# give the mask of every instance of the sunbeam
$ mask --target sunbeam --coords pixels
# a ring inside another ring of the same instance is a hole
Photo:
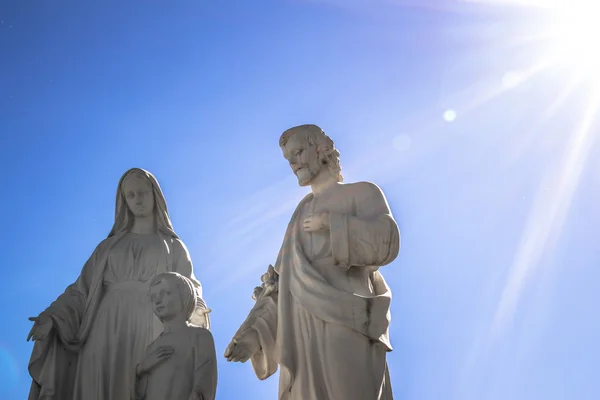
[[[551,43],[550,50],[559,61],[559,65],[565,67],[568,72],[579,76],[585,80],[600,81],[600,54],[597,50],[597,39],[600,35],[600,26],[598,22],[600,15],[600,4],[593,0],[568,0],[555,5],[552,11],[552,17],[543,28],[547,42]]]
[[[578,72],[584,72],[596,78],[600,77],[600,72],[597,68],[600,64],[600,54],[596,49],[596,42],[600,34],[600,26],[597,22],[600,16],[600,4],[594,0],[469,0],[473,3],[493,5],[504,5],[543,8],[549,12],[550,18],[542,25],[540,30],[528,36],[527,42],[546,41],[551,43],[554,55],[563,63],[576,67]]]
[[[591,97],[580,124],[570,138],[562,163],[559,175],[550,179],[557,189],[558,196],[551,198],[545,193],[544,188],[548,182],[543,182],[540,186],[537,196],[532,205],[530,214],[518,248],[516,256],[498,305],[491,328],[491,334],[495,336],[500,335],[514,316],[522,292],[539,265],[538,262],[544,253],[552,251],[553,243],[562,227],[574,193],[579,183],[579,177],[583,169],[591,143],[594,137],[590,129],[595,120],[600,98],[599,93],[596,89],[591,93]]]
[[[514,147],[512,155],[513,159],[515,159],[525,154],[528,148],[533,145],[536,135],[543,124],[547,122],[565,103],[568,98],[573,92],[579,81],[579,77],[572,77],[568,83],[564,86],[557,97],[552,102],[549,106],[536,122],[534,126],[526,133],[522,135],[520,140]]]
[[[490,101],[506,92],[506,91],[514,88],[532,78],[543,71],[551,67],[555,63],[554,59],[545,59],[526,69],[519,72],[517,77],[510,84],[506,84],[505,78],[496,89],[485,92],[476,97],[473,98],[467,103],[463,107],[464,112],[469,112]]]
[[[583,113],[581,121],[568,139],[565,151],[556,173],[549,176],[539,184],[536,197],[531,205],[529,215],[514,258],[499,299],[489,323],[477,336],[466,357],[458,379],[454,398],[462,400],[480,399],[484,396],[485,380],[474,380],[474,374],[481,374],[482,369],[495,364],[494,358],[508,341],[507,331],[511,328],[523,294],[532,280],[545,271],[541,270],[541,258],[550,256],[560,235],[574,195],[579,184],[580,176],[585,166],[589,150],[595,137],[591,129],[595,122],[600,104],[600,90],[591,90],[589,103]],[[571,92],[577,79],[573,79],[561,94],[551,105],[541,119],[548,119],[566,100]],[[549,186],[553,186],[557,195],[552,198],[544,189]]]

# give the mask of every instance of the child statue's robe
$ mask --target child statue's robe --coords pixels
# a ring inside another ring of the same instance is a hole
[[[168,346],[173,348],[174,352],[170,357],[136,380],[134,390],[134,400],[188,400],[193,392],[200,394],[203,400],[213,400],[215,396],[217,383],[217,366],[214,342],[211,332],[206,329],[189,325],[184,329],[170,333],[163,333],[146,348],[146,355],[158,347]]]

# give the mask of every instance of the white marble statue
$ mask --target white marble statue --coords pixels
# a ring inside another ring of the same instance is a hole
[[[130,400],[131,386],[135,378],[135,369],[147,346],[163,331],[162,323],[155,315],[148,295],[150,282],[158,273],[174,271],[192,279],[199,298],[192,321],[196,325],[209,327],[208,310],[202,298],[200,283],[195,279],[188,251],[173,229],[163,194],[155,177],[147,171],[135,168],[127,171],[119,181],[116,197],[116,211],[114,225],[108,237],[100,243],[84,266],[77,280],[45,310],[37,318],[30,318],[34,323],[28,338],[35,342],[28,369],[33,380],[29,396],[29,400]]]
[[[217,382],[217,363],[213,337],[209,330],[189,323],[196,305],[195,288],[191,280],[175,272],[170,272],[157,275],[150,284],[150,296],[155,313],[165,326],[162,334],[152,343],[148,347],[136,369],[136,378],[132,399],[137,400],[214,400]]]
[[[392,350],[389,338],[391,292],[379,270],[381,266],[391,263],[398,255],[400,244],[399,230],[381,190],[374,184],[367,182],[343,184],[338,152],[333,142],[317,125],[304,125],[288,129],[281,137],[280,146],[301,186],[310,186],[312,190],[299,204],[290,221],[275,266],[271,266],[254,292],[255,305],[225,351],[225,357],[230,361],[251,361],[258,379],[267,379],[280,367],[279,400],[327,399],[332,400],[389,400],[393,398],[385,353]]]

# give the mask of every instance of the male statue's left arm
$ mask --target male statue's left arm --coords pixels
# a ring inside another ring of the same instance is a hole
[[[346,268],[353,266],[378,267],[391,263],[398,256],[400,245],[400,234],[398,226],[393,217],[385,196],[379,187],[372,183],[366,182],[351,183],[350,194],[354,197],[355,209],[355,215],[329,213],[329,226],[334,264]]]
[[[254,370],[257,377],[262,380],[266,379],[277,371],[277,362],[275,358],[275,346],[277,325],[278,275],[270,264],[267,272],[261,277],[262,285],[255,288],[253,298],[256,302],[246,319],[239,328],[225,352],[225,357],[230,361],[239,361],[244,362],[250,359]]]

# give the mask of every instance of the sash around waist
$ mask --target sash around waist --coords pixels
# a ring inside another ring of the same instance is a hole
[[[145,281],[127,280],[125,281],[121,281],[109,283],[105,282],[103,286],[105,292],[124,291],[147,292],[149,291],[149,282]]]

